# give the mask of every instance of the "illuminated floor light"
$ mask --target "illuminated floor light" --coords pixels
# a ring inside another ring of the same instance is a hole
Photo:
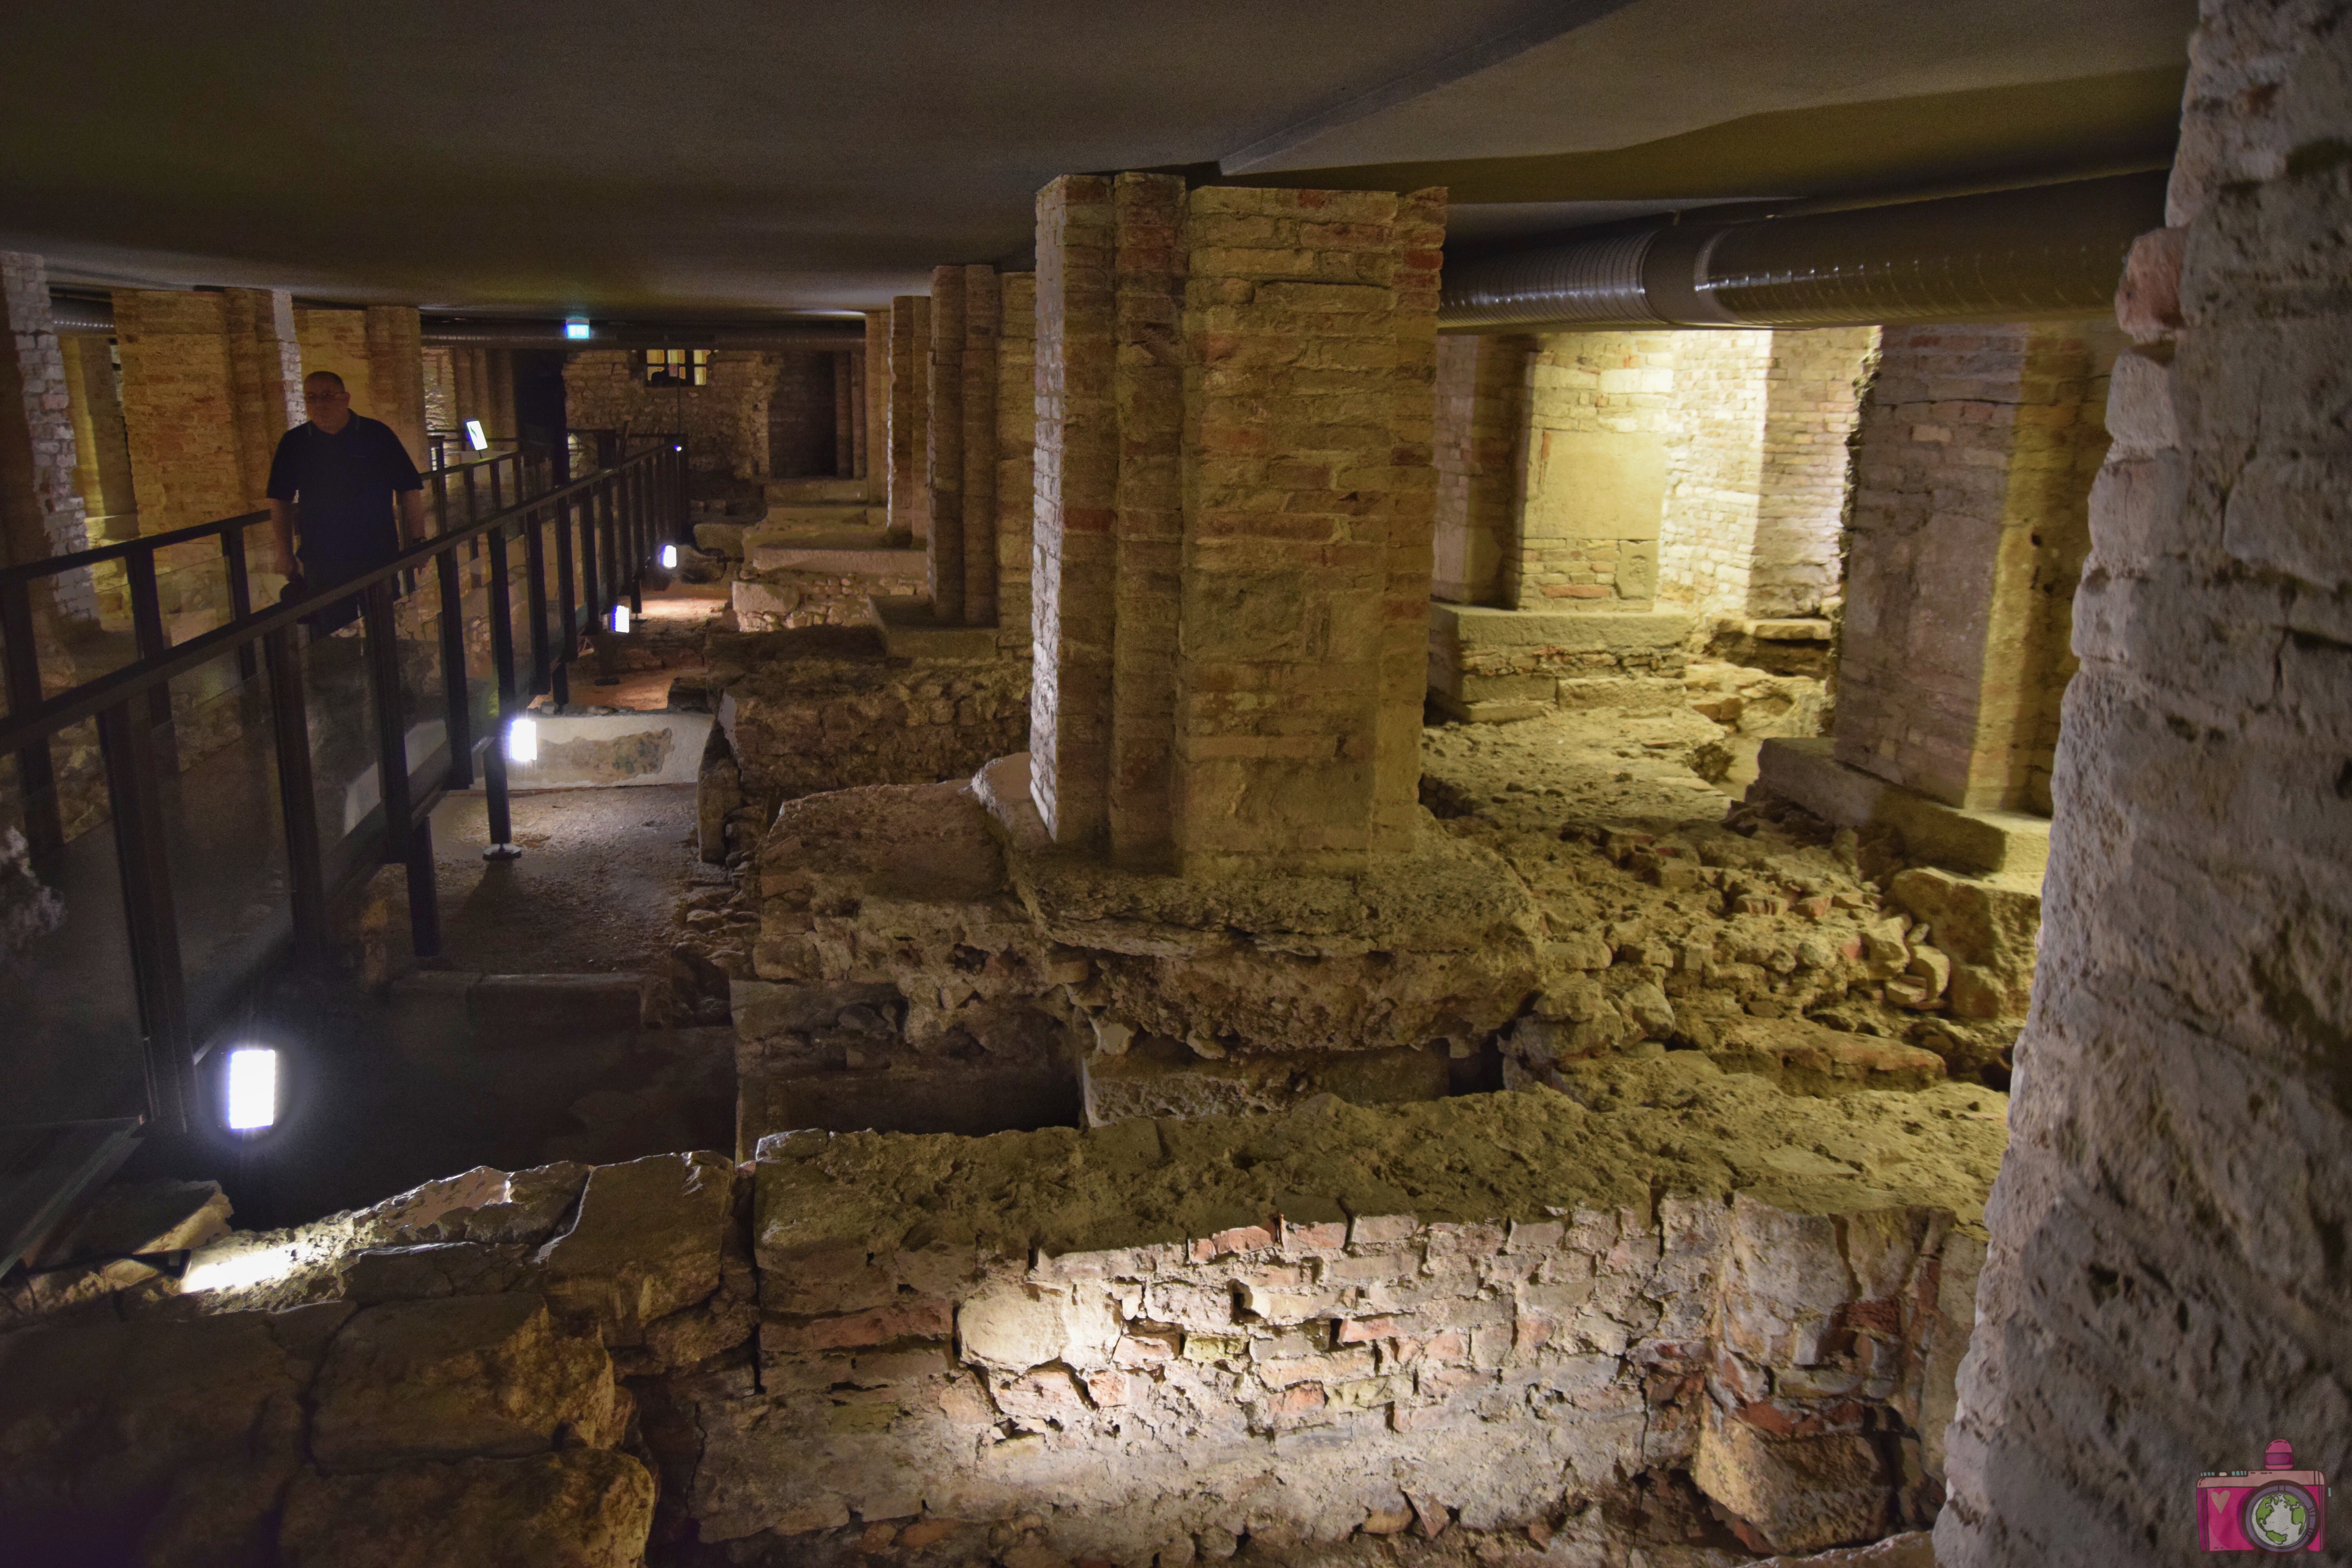
[[[229,1052],[226,1060],[224,1123],[232,1131],[263,1131],[274,1125],[277,1113],[278,1084],[278,1051],[266,1047],[238,1047]]]
[[[506,742],[506,753],[509,762],[524,764],[535,763],[538,754],[538,740],[536,721],[529,718],[518,718],[509,726]]]
[[[464,422],[469,447],[476,451],[487,450],[489,442],[481,421],[478,419],[468,419]]]
[[[678,550],[677,544],[670,543],[662,545],[660,554],[660,563],[664,570],[676,570],[678,561]]]
[[[613,609],[611,620],[612,628],[615,633],[625,634],[629,632],[631,624],[631,611],[626,605],[616,605]]]

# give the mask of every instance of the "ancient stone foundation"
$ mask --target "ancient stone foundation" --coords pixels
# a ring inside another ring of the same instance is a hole
[[[704,1153],[461,1176],[288,1232],[190,1232],[182,1268],[65,1264],[97,1282],[62,1311],[20,1301],[0,1348],[0,1529],[16,1547],[131,1555],[163,1568],[207,1563],[634,1562],[830,1563],[888,1548],[938,1563],[1098,1558],[1143,1568],[1256,1547],[1316,1556],[1402,1531],[1520,1532],[1479,1555],[1553,1543],[1546,1561],[1616,1562],[1634,1510],[1706,1562],[1874,1538],[1935,1508],[1952,1368],[1967,1334],[1983,1194],[2000,1150],[2000,1096],[1955,1085],[1902,1097],[1804,1100],[1687,1056],[1580,1071],[1570,1086],[1378,1112],[1322,1098],[1286,1115],[964,1138],[803,1132],[767,1140],[751,1165]]]

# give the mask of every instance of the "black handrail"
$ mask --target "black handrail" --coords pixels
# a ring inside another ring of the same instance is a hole
[[[147,647],[134,663],[55,696],[21,701],[17,669],[33,662],[29,581],[72,565],[58,559],[0,574],[0,616],[10,652],[12,712],[0,725],[0,753],[39,759],[39,780],[18,769],[37,866],[63,847],[55,795],[30,786],[47,783],[49,741],[71,724],[97,720],[146,1066],[147,1116],[183,1128],[193,1110],[194,1054],[204,1019],[191,1017],[163,833],[155,730],[169,730],[170,680],[233,652],[250,673],[257,643],[268,670],[295,951],[305,961],[322,955],[329,896],[311,790],[309,723],[292,629],[304,616],[357,596],[374,701],[383,843],[374,862],[407,868],[412,939],[420,957],[440,950],[429,815],[446,791],[472,784],[473,749],[458,550],[490,543],[486,604],[499,721],[518,711],[518,698],[563,686],[567,664],[624,593],[641,608],[641,564],[686,523],[688,460],[683,437],[660,435],[593,474],[442,531],[370,572],[235,617],[175,647]],[[398,584],[428,563],[439,589],[448,768],[415,798],[403,727],[394,609]],[[519,669],[509,577],[510,528],[525,541],[531,626],[529,668]],[[491,743],[483,761],[494,848],[511,853],[502,746]],[[548,632],[545,531],[554,526],[561,626],[557,637]],[[163,534],[130,544],[135,590],[142,560],[152,600],[152,550],[176,538]],[[248,516],[174,532],[194,538],[250,521]],[[161,722],[141,723],[134,710],[142,698],[161,710]],[[576,599],[572,541],[581,543]]]

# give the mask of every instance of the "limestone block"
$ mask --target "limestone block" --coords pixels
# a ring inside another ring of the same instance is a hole
[[[473,1458],[452,1464],[414,1464],[357,1476],[303,1474],[289,1490],[278,1545],[285,1568],[441,1568],[446,1564],[495,1563],[518,1568],[637,1568],[653,1522],[654,1477],[634,1457],[584,1447],[520,1458]]]
[[[1802,1552],[1883,1534],[1894,1516],[1893,1480],[1869,1438],[1860,1435],[1771,1438],[1711,1407],[1690,1474],[1703,1492],[1753,1527],[1772,1550],[1781,1552]]]
[[[2016,877],[1967,877],[1933,868],[1915,868],[1897,874],[1888,887],[1891,898],[1916,919],[1928,923],[1934,950],[1969,969],[1970,1016],[2022,1016],[2026,1010],[2034,968],[2036,938],[2042,919],[2039,879]],[[1997,1005],[1992,1015],[1976,1011],[1990,1000]]]
[[[1380,1105],[1440,1099],[1449,1090],[1444,1056],[1429,1047],[1411,1047],[1365,1052],[1287,1052],[1271,1056],[1212,1059],[1164,1036],[1141,1036],[1121,1053],[1093,1052],[1082,1063],[1087,1124],[1099,1127],[1134,1117],[1192,1117],[1285,1110],[1317,1094],[1328,1093],[1355,1104]]]
[[[537,1254],[550,1300],[559,1311],[585,1314],[598,1324],[609,1345],[639,1345],[649,1322],[705,1300],[716,1290],[735,1196],[733,1163],[720,1154],[654,1155],[626,1163],[596,1167],[589,1176],[573,1226]]]
[[[518,1293],[401,1302],[368,1308],[355,1315],[333,1342],[316,1387],[310,1451],[327,1472],[373,1470],[418,1460],[446,1460],[470,1456],[515,1457],[551,1449],[561,1440],[606,1447],[618,1440],[627,1417],[615,1388],[610,1358],[595,1339],[561,1333],[540,1298]]]
[[[987,1288],[962,1302],[956,1310],[956,1331],[965,1359],[1002,1374],[1018,1375],[1050,1362],[1061,1362],[1081,1371],[1107,1369],[1121,1330],[1118,1316],[1099,1292],[1073,1294],[1071,1287],[1047,1288],[1004,1281]]]

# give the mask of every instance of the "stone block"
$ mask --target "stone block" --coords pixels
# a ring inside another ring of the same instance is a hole
[[[722,1258],[732,1222],[735,1190],[734,1163],[723,1155],[703,1152],[685,1155],[667,1154],[593,1169],[582,1194],[578,1214],[571,1228],[546,1245],[537,1256],[550,1300],[562,1312],[583,1314],[597,1323],[609,1345],[641,1344],[646,1324],[709,1298],[719,1287]]]
[[[161,1181],[117,1184],[100,1189],[80,1209],[42,1240],[28,1266],[44,1269],[87,1259],[162,1254],[197,1247],[228,1232],[231,1205],[216,1182]]]
[[[433,1568],[439,1564],[497,1563],[515,1568],[634,1568],[642,1562],[653,1521],[656,1481],[637,1458],[597,1448],[577,1448],[519,1458],[473,1458],[452,1464],[412,1464],[365,1474],[299,1476],[288,1492],[277,1557],[289,1568]]]
[[[1402,1047],[1382,1051],[1287,1053],[1276,1056],[1204,1058],[1179,1042],[1152,1035],[1138,1040],[1120,1055],[1090,1052],[1080,1064],[1087,1122],[1097,1127],[1133,1118],[1192,1117],[1286,1110],[1318,1094],[1332,1094],[1353,1104],[1381,1105],[1441,1099],[1448,1092],[1448,1071],[1443,1053],[1429,1047]]]
[[[604,1448],[620,1439],[626,1406],[615,1389],[610,1358],[594,1337],[561,1333],[540,1298],[518,1293],[399,1302],[369,1308],[354,1315],[334,1340],[316,1386],[310,1447],[317,1463],[327,1471],[376,1470],[416,1460],[447,1460],[471,1456],[515,1457],[553,1449],[560,1440]]]
[[[1759,751],[1759,779],[1750,789],[1790,802],[1833,824],[1851,827],[1888,826],[1900,833],[1907,857],[1966,873],[2008,873],[2038,879],[2048,861],[2049,820],[2021,813],[1962,808],[1937,802],[1836,760],[1833,742],[1826,738],[1776,737],[1765,740]]]
[[[1817,1095],[1844,1094],[1860,1090],[1914,1089],[1942,1079],[1947,1072],[1944,1059],[1933,1052],[1895,1040],[1847,1033],[1798,1018],[1743,1018],[1723,1027],[1707,1054],[1726,1071],[1751,1073],[1767,1078],[1787,1092]]]
[[[1771,1438],[1710,1406],[1690,1473],[1702,1492],[1752,1527],[1773,1552],[1803,1552],[1883,1534],[1895,1516],[1894,1480],[1870,1440],[1861,1435]]]

